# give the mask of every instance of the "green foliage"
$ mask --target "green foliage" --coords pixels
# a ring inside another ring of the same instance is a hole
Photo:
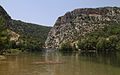
[[[0,17],[0,31],[4,30],[5,28],[5,19],[2,17]]]
[[[18,49],[10,49],[6,50],[3,54],[8,55],[17,55],[21,53],[22,52]]]
[[[28,40],[29,41],[33,40],[37,42],[35,43],[39,42],[44,43],[47,37],[49,30],[50,32],[51,27],[43,26],[35,24],[29,23],[27,23],[20,21],[13,20],[13,25],[11,25],[11,29],[17,33],[21,35],[21,39]]]
[[[10,30],[11,30],[19,34],[20,36],[19,40],[17,41],[10,41],[9,38],[8,32],[6,30],[8,29],[4,26],[6,25],[0,25],[0,27],[2,31],[0,34],[0,45],[1,45],[0,49],[3,50],[4,50],[4,51],[1,52],[4,52],[6,50],[4,49],[18,49],[23,52],[30,51],[39,51],[44,47],[44,43],[47,37],[47,35],[49,31],[51,28],[52,27],[47,27],[34,24],[28,23],[27,23],[20,21],[13,20],[13,22],[10,26]],[[1,24],[6,24],[3,22],[5,22],[2,18],[0,21]],[[3,29],[4,27],[4,31]]]
[[[78,42],[78,48],[83,50],[87,49],[85,47],[86,42],[87,43],[85,39],[80,39]]]
[[[72,52],[73,50],[73,49],[70,43],[68,42],[64,42],[66,43],[62,43],[60,49],[60,51],[65,52]]]
[[[78,41],[78,48],[82,50],[94,50],[96,45],[96,38],[92,37],[91,38],[87,38],[81,39]]]
[[[120,50],[120,40],[116,45],[116,48],[119,52]]]
[[[42,47],[43,48],[44,47],[44,43],[47,37],[48,33],[51,28],[52,27],[48,27],[34,24],[30,23],[26,23],[21,21],[13,20],[13,24],[10,26],[11,30],[19,34],[20,35],[19,42],[16,46],[16,43],[12,41],[9,43],[9,48],[13,48],[13,49],[17,48],[22,51],[40,51]]]
[[[115,51],[119,50],[120,52],[120,25],[118,24],[112,23],[112,25],[105,25],[104,28],[99,29],[93,32],[87,34],[83,37],[81,37],[77,44],[78,48],[78,49],[83,50],[87,52],[88,51],[89,53],[89,49],[91,52],[91,50],[95,50],[99,52],[106,52]],[[73,51],[74,48],[75,47],[71,46],[69,42],[65,42],[67,43],[63,43],[61,46],[61,50],[66,51]]]
[[[33,41],[29,42],[31,41],[27,42],[29,41],[25,41],[23,42],[18,44],[18,48],[23,51],[40,51],[41,50],[43,45],[42,44],[37,42],[36,44],[36,41]]]
[[[1,15],[0,20],[0,55],[2,53],[5,48],[6,50],[6,48],[8,45],[9,36],[7,31],[5,23],[7,22],[5,20]]]
[[[19,41],[18,39],[18,43],[15,41],[10,41],[10,38],[8,30],[7,32],[8,28],[5,26],[7,26],[6,24],[7,22],[4,17],[0,17],[0,54],[1,54],[7,50],[14,49],[18,49],[22,51],[40,51],[44,44],[45,40],[47,37],[47,35],[51,27],[47,27],[33,24],[29,23],[25,23],[20,21],[13,21],[13,24],[11,24],[10,29],[19,34],[20,36]]]
[[[100,37],[98,40],[98,42],[96,46],[97,51],[98,50],[101,50],[110,49],[111,45],[111,44],[110,40],[107,40],[107,38]]]
[[[81,38],[78,43],[78,48],[82,50],[91,50],[106,51],[113,51],[120,50],[120,40],[119,42],[120,38],[120,25],[118,24],[115,24],[111,25],[106,26],[108,25],[106,25],[103,29],[99,29],[96,31],[88,34],[84,37]]]
[[[48,33],[51,28],[52,27],[48,27],[34,24],[30,23],[26,23],[21,21],[12,20],[10,16],[7,13],[1,6],[0,8],[0,54],[1,54],[7,51],[8,50],[10,50],[11,53],[15,53],[13,52],[17,50],[15,49],[22,51],[38,51],[42,49],[40,48],[43,48],[44,43],[47,37]],[[11,35],[10,30],[11,31],[13,31],[14,32],[20,35],[20,36],[19,40],[15,41],[10,41]],[[9,29],[10,31],[8,31]]]

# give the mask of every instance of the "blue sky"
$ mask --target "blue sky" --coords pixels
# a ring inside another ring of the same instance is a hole
[[[0,5],[2,5],[8,13],[13,19],[22,20],[22,21],[34,23],[48,26],[53,26],[55,22],[58,17],[64,15],[67,11],[71,11],[77,8],[88,8],[92,7],[93,8],[97,7],[112,6],[116,6],[120,7],[120,0],[0,0]]]

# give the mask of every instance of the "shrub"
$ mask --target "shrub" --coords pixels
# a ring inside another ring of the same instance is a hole
[[[70,43],[68,42],[64,42],[66,43],[62,43],[60,49],[60,51],[65,52],[72,52],[73,50],[73,49]]]

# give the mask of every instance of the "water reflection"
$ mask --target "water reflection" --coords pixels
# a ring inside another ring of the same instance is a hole
[[[120,67],[120,63],[119,65],[120,61],[119,57],[120,59],[119,54],[119,53],[114,52],[110,52],[108,53],[104,53],[96,54],[98,53],[93,54],[89,54],[82,56],[84,59],[82,60],[90,61],[95,63],[99,63],[113,66]],[[82,59],[83,58],[81,58],[81,59]]]
[[[45,57],[45,62],[52,61],[56,62],[60,62],[61,61],[59,57],[61,57],[60,53],[51,51],[48,51],[44,53]]]
[[[0,66],[0,75],[116,75],[120,74],[120,57],[120,53],[116,53],[102,54],[103,55],[90,53],[86,53],[88,54],[74,53],[67,53],[51,52],[47,51],[49,52],[39,53],[37,53],[25,54],[17,56],[7,56],[7,60],[1,61]],[[38,62],[37,61],[47,62],[49,61],[62,62],[60,61],[65,62],[62,64],[39,64],[35,65],[30,63],[34,62]]]

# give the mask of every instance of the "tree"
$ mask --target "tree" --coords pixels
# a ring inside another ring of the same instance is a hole
[[[78,42],[78,48],[82,50],[95,50],[96,48],[96,38],[94,37],[88,36],[90,37],[88,37],[84,39],[80,39]]]
[[[0,55],[4,50],[5,49],[6,49],[8,45],[9,40],[9,36],[7,30],[5,23],[7,22],[5,20],[1,15],[0,20]]]
[[[64,42],[66,43],[62,43],[60,49],[60,51],[65,52],[72,52],[73,50],[73,49],[70,43],[68,42]]]
[[[111,44],[110,40],[107,38],[101,37],[98,39],[98,43],[96,45],[96,49],[100,51],[110,50]]]
[[[116,45],[116,50],[120,51],[120,40]]]

